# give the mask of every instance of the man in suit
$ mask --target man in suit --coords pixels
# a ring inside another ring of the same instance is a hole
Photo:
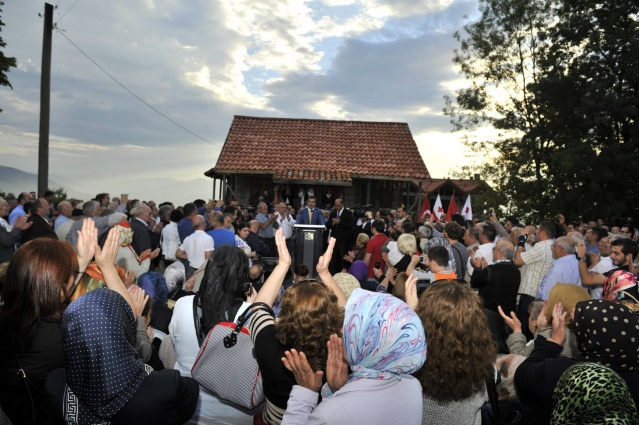
[[[330,237],[334,237],[336,240],[334,251],[329,268],[331,274],[336,274],[342,270],[342,258],[348,253],[353,241],[353,236],[352,231],[354,223],[354,217],[352,212],[344,207],[342,199],[336,198],[334,208],[330,213],[326,226],[330,233]]]
[[[46,199],[42,198],[39,198],[33,201],[29,209],[30,213],[27,223],[33,223],[30,227],[22,232],[21,241],[22,244],[26,243],[31,240],[44,237],[55,239],[59,239],[48,221],[49,211],[49,205]]]
[[[316,207],[316,199],[313,195],[307,199],[307,207],[300,210],[297,216],[296,220],[296,224],[325,225],[326,223],[324,219],[322,210]]]
[[[152,251],[159,247],[160,234],[150,230],[149,226],[152,221],[151,212],[151,208],[146,205],[141,205],[132,210],[131,213],[133,217],[130,222],[131,228],[133,231],[133,237],[131,245],[138,256],[148,249]]]

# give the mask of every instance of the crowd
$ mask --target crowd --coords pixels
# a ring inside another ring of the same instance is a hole
[[[597,424],[604,423],[639,424],[639,353],[638,230],[629,224],[607,225],[602,220],[569,222],[560,214],[555,222],[525,223],[511,216],[501,222],[492,208],[488,216],[466,221],[462,215],[411,217],[403,205],[392,211],[351,211],[339,197],[328,211],[320,209],[312,195],[298,212],[285,202],[271,203],[267,193],[254,205],[198,200],[181,206],[100,194],[85,202],[73,199],[57,202],[52,192],[38,199],[26,191],[14,199],[0,199],[0,409],[0,424],[171,424],[194,423],[261,424]],[[215,326],[243,319],[252,344],[250,357],[257,361],[264,400],[257,407],[234,405],[202,383],[194,368]],[[324,249],[311,280],[308,265],[295,263],[295,224],[324,226]]]

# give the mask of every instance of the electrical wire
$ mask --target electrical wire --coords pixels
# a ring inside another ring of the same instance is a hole
[[[102,67],[78,46],[62,31],[58,27],[57,29],[57,23],[54,27],[59,34],[61,35],[82,54],[117,84],[138,100],[158,114],[175,125],[188,133],[205,142],[218,147],[221,149],[222,147],[220,144],[210,141],[188,129],[172,119],[148,103],[118,80]]]

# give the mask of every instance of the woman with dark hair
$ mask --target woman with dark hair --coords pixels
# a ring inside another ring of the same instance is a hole
[[[0,405],[9,418],[16,424],[45,424],[62,422],[61,415],[50,408],[44,390],[44,382],[50,371],[64,366],[63,343],[63,333],[60,324],[68,299],[73,287],[94,256],[108,287],[120,293],[129,304],[134,304],[117,273],[114,261],[115,253],[101,250],[97,245],[97,230],[92,220],[85,220],[78,237],[77,256],[70,244],[49,238],[37,239],[22,245],[16,252],[9,265],[0,308],[0,383]],[[109,235],[117,245],[117,230]]]
[[[412,276],[406,281],[406,302],[414,309],[421,319],[428,339],[428,361],[415,375],[421,382],[423,394],[423,424],[481,424],[480,409],[487,400],[486,380],[495,378],[495,362],[497,351],[490,332],[481,299],[472,290],[469,286],[450,281],[443,281],[429,287],[417,301],[416,278]]]
[[[108,289],[96,289],[72,302],[65,312],[63,321],[65,369],[56,370],[49,375],[46,386],[48,392],[57,398],[57,403],[67,423],[84,424],[108,423],[113,424],[147,423],[172,425],[183,424],[193,415],[197,403],[199,387],[194,379],[181,377],[177,371],[169,370],[156,372],[138,357],[135,349],[136,337],[136,319],[143,305],[138,305],[138,311],[134,311],[121,295]]]
[[[281,361],[286,351],[294,348],[305,353],[313,371],[325,371],[328,356],[327,343],[331,334],[340,334],[343,323],[343,307],[346,303],[346,298],[333,279],[328,269],[336,240],[331,237],[327,250],[318,262],[317,271],[322,282],[311,280],[300,281],[284,292],[280,311],[277,322],[271,315],[262,310],[255,310],[246,324],[255,345],[255,355],[262,374],[263,386],[266,402],[264,410],[255,417],[255,424],[280,424],[295,380],[292,373],[285,368]],[[262,301],[267,303],[277,296],[283,279],[275,280],[268,279],[256,297],[256,302]],[[285,240],[276,240],[278,248],[282,247],[286,251]]]

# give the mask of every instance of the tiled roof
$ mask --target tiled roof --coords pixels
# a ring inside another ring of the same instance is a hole
[[[456,190],[465,193],[471,193],[480,187],[486,184],[483,180],[455,179],[432,179],[431,181],[422,181],[422,191],[429,194],[435,192],[439,190],[446,185],[450,184]]]
[[[215,168],[207,171],[206,175],[229,173],[273,173],[274,179],[349,182],[355,177],[398,178],[428,180],[430,176],[409,129],[406,123],[320,120],[308,119],[269,118],[235,116]]]

